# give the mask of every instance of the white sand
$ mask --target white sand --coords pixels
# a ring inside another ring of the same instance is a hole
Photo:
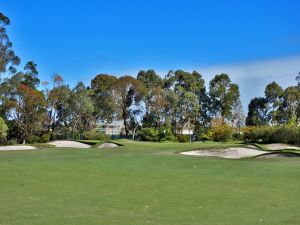
[[[287,149],[300,150],[300,148],[296,146],[286,144],[282,144],[278,143],[280,144],[270,144],[266,145],[267,147],[268,148],[272,150],[282,150]]]
[[[75,148],[90,148],[91,146],[86,144],[74,141],[59,140],[61,141],[55,141],[47,143],[53,145],[57,147],[62,147],[62,148],[66,147]]]
[[[193,151],[183,152],[180,154],[192,156],[211,157],[220,157],[225,158],[238,159],[246,157],[252,157],[260,155],[265,153],[267,152],[263,151],[247,148],[238,147],[238,148],[217,149],[205,150],[197,150]]]
[[[6,151],[21,150],[33,150],[37,149],[36,147],[25,145],[10,145],[8,146],[0,146],[0,151]]]
[[[119,147],[117,144],[111,143],[105,143],[101,145],[97,148],[114,148]]]

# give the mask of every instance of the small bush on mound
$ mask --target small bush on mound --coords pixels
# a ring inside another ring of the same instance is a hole
[[[175,137],[177,137],[178,142],[184,143],[185,142],[189,142],[190,138],[190,136],[186,134],[179,134]]]
[[[279,143],[296,144],[300,144],[300,127],[295,125],[282,125],[280,126],[264,126],[248,127],[244,128],[243,133],[243,140],[246,142],[270,143]]]
[[[139,138],[144,141],[172,141],[176,140],[171,130],[172,129],[160,127],[162,128],[142,128],[138,133]]]
[[[46,143],[50,141],[50,134],[46,133],[46,134],[41,135],[43,136],[31,135],[29,136],[26,141],[30,144],[42,143]]]
[[[213,128],[211,132],[212,139],[217,142],[225,142],[231,139],[232,138],[233,130],[230,126],[226,124],[223,124],[219,126]]]
[[[141,140],[146,141],[159,141],[159,131],[153,128],[143,128],[138,132],[138,136],[139,136]]]
[[[94,129],[94,130],[87,131],[83,133],[84,139],[87,140],[109,140],[110,138],[110,136],[98,130]]]

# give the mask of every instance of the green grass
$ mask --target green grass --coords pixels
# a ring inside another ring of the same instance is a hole
[[[204,143],[145,143],[122,140],[117,143],[125,145],[118,148],[110,149],[62,149],[56,148],[33,151],[20,151],[0,152],[0,225],[89,225],[94,224],[141,225],[145,224],[174,225],[254,225],[258,224],[277,225],[295,225],[300,224],[300,159],[293,158],[273,159],[252,159],[234,160],[210,158],[191,157],[175,154],[180,151],[204,148],[211,148],[220,145],[212,142]],[[229,144],[221,147],[233,146]]]

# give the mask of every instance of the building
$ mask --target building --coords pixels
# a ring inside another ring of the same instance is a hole
[[[123,134],[124,132],[125,127],[124,125],[124,121],[120,120],[115,120],[117,121],[114,121],[105,125],[103,129],[103,130],[105,133],[105,134],[114,136],[118,136]]]

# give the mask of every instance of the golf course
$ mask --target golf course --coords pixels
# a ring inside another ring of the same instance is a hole
[[[115,148],[96,148],[97,144],[87,149],[71,148],[60,148],[48,146],[34,150],[16,151],[0,151],[0,225],[31,225],[102,224],[139,225],[143,224],[186,225],[231,225],[236,224],[251,225],[255,224],[290,225],[300,224],[300,158],[295,157],[226,159],[218,157],[200,157],[178,154],[184,151],[233,147],[240,147],[244,144],[223,144],[212,142],[178,143],[166,142],[160,143],[120,140],[115,142],[119,146]]]

